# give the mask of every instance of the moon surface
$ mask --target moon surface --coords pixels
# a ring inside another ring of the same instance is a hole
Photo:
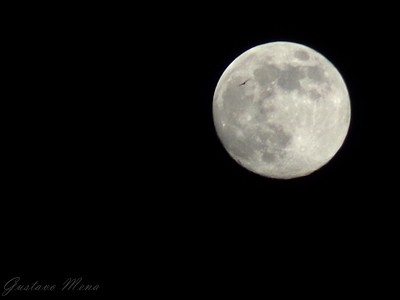
[[[342,77],[334,65],[318,52],[306,46],[290,42],[273,42],[254,47],[243,53],[232,62],[223,73],[216,87],[213,102],[213,115],[216,132],[224,147],[233,159],[248,170],[263,176],[280,179],[289,179],[308,175],[317,170],[330,161],[343,144],[349,128],[351,113],[350,100],[346,85]]]

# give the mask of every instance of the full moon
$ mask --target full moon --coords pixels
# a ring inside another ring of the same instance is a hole
[[[263,176],[279,179],[289,179],[309,175],[329,162],[343,144],[349,128],[351,114],[350,99],[344,80],[333,64],[321,54],[307,46],[290,42],[273,42],[254,47],[243,53],[232,62],[223,73],[216,87],[213,102],[213,118],[217,134],[225,149],[234,160],[246,169]]]

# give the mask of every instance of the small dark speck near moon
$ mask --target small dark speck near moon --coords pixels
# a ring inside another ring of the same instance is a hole
[[[239,85],[239,86],[243,86],[251,79],[248,79],[246,80],[240,84]]]

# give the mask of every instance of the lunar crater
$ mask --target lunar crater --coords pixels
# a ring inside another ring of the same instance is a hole
[[[292,138],[291,134],[290,134],[284,130],[282,125],[272,123],[267,123],[265,126],[265,132],[262,133],[263,136],[262,140],[264,140],[269,144],[282,149],[282,148],[286,148],[290,143]]]
[[[310,66],[308,67],[307,68],[307,76],[314,81],[319,82],[325,82],[326,78],[324,72],[324,71],[321,67],[315,66]]]
[[[308,92],[310,99],[317,101],[321,99],[321,97],[322,97],[320,93],[314,89],[313,89]]]
[[[310,57],[308,53],[302,50],[297,50],[299,51],[295,51],[294,56],[299,59],[305,61],[307,61],[309,58]]]

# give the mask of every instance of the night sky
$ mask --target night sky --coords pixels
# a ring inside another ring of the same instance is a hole
[[[362,287],[390,255],[381,255],[392,251],[397,174],[397,91],[395,24],[388,7],[363,7],[355,9],[337,4],[291,8],[239,3],[235,9],[212,9],[208,6],[160,6],[133,9],[94,7],[67,10],[34,8],[37,14],[26,8],[18,8],[2,20],[2,142],[2,236],[6,251],[2,258],[2,279],[18,276],[31,280],[56,281],[74,275],[102,285],[102,293],[113,294],[118,290],[134,294],[144,287],[150,295],[223,295],[260,290],[267,296],[274,291],[308,293],[318,286],[324,293],[355,285]],[[223,71],[239,55],[253,46],[274,41],[290,41],[304,44],[318,51],[331,61],[343,76],[350,94],[352,118],[348,135],[342,148],[326,166],[309,176],[286,181],[265,178],[247,171],[231,159],[216,136],[212,119],[212,100],[215,87]]]

